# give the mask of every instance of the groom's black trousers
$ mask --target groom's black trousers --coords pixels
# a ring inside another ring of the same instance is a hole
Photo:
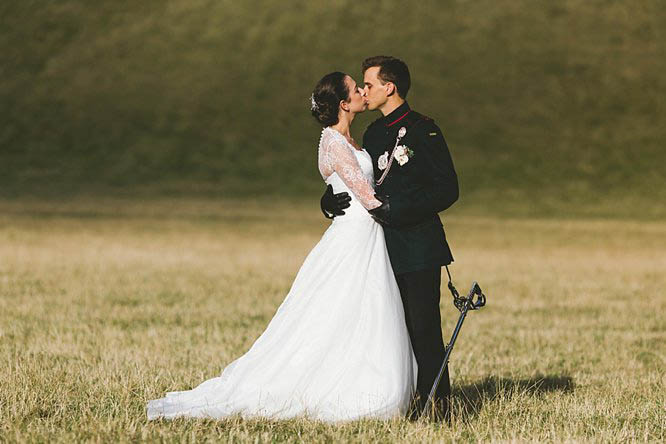
[[[396,277],[404,308],[406,322],[416,360],[418,365],[417,388],[417,405],[419,412],[423,409],[435,379],[439,371],[445,355],[445,350],[441,330],[441,319],[439,306],[440,298],[441,268],[430,269],[400,274]],[[448,419],[450,415],[450,396],[451,392],[448,365],[438,388],[436,402],[440,415]]]

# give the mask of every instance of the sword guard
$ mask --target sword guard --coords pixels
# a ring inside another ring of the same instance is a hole
[[[486,303],[486,297],[483,293],[478,283],[474,281],[470,290],[468,293],[467,297],[461,297],[452,282],[449,280],[448,287],[453,297],[454,306],[461,312],[463,312],[467,306],[467,310],[476,310],[482,308]]]
[[[478,283],[474,281],[468,295],[468,300],[470,301],[470,305],[469,309],[474,310],[481,309],[486,303],[486,297],[483,293]]]

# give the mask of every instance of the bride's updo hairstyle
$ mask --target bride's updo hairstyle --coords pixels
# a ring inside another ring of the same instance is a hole
[[[348,102],[350,100],[349,91],[345,82],[346,74],[341,72],[333,72],[324,76],[317,84],[314,89],[311,99],[311,111],[314,118],[322,125],[326,127],[338,123],[339,102],[342,101]]]

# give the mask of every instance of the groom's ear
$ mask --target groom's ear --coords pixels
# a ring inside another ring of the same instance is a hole
[[[390,82],[387,82],[385,86],[386,88],[387,93],[387,97],[389,97],[393,95],[396,91],[396,87],[394,83]]]

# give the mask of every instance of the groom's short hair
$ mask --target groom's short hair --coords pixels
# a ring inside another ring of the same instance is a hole
[[[410,73],[406,63],[401,60],[391,56],[373,56],[365,59],[362,65],[362,71],[364,74],[366,70],[372,67],[379,67],[378,77],[383,83],[390,82],[395,84],[398,94],[402,99],[406,99],[411,83]]]

